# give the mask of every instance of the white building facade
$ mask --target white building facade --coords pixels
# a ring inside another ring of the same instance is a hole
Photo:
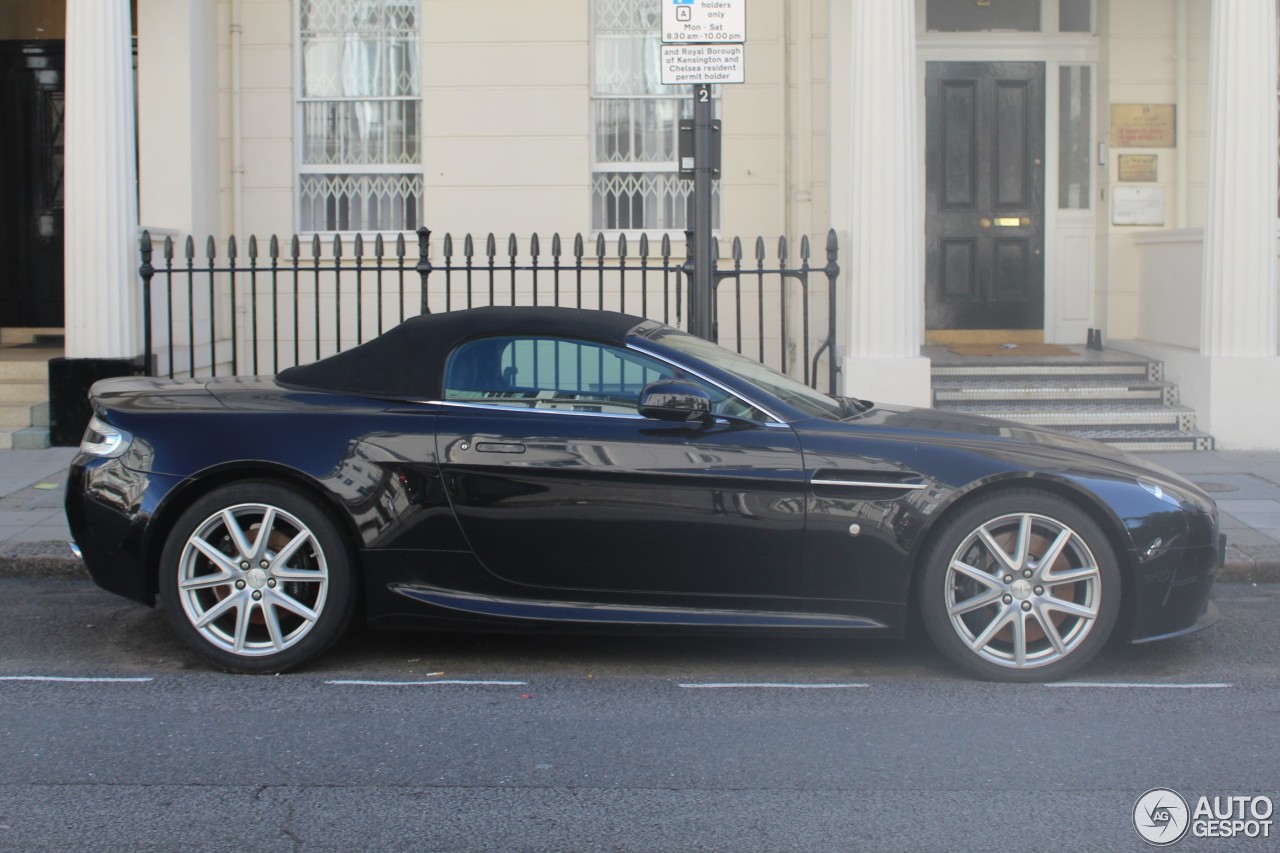
[[[747,0],[746,83],[717,88],[724,147],[716,215],[721,235],[812,237],[820,247],[832,227],[841,243],[840,352],[844,389],[861,397],[923,405],[931,399],[926,343],[1014,341],[1080,344],[1097,328],[1110,346],[1160,358],[1221,448],[1280,447],[1280,434],[1270,428],[1280,381],[1277,347],[1277,28],[1275,0]],[[677,176],[676,126],[689,95],[660,83],[656,0],[136,0],[136,136],[128,0],[67,0],[66,336],[68,358],[123,358],[140,354],[134,224],[180,236],[398,232],[425,226],[454,233],[683,235],[687,183]]]

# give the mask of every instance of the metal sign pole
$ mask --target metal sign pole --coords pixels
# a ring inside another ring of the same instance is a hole
[[[715,288],[712,186],[718,170],[715,156],[718,128],[714,126],[714,108],[710,85],[703,84],[693,87],[694,136],[694,181],[692,201],[692,217],[694,277],[691,295],[691,333],[707,340],[714,340],[715,326],[713,317]]]

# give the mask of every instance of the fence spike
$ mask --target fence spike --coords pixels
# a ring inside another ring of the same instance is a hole
[[[231,235],[228,240],[228,257],[232,262],[238,257],[237,249],[237,243],[235,235]]]
[[[486,255],[491,260],[496,257],[496,240],[494,235],[491,231],[487,236],[486,243]]]
[[[540,252],[540,245],[539,238],[536,232],[531,237],[530,251],[532,259],[536,262]]]
[[[718,237],[714,237],[712,241],[712,260],[717,260],[721,257],[720,250],[720,243]]]
[[[834,261],[838,254],[838,241],[835,229],[828,230],[826,245],[828,260]]]
[[[189,261],[193,260],[195,256],[195,243],[192,235],[188,235],[185,240],[184,248],[185,258]]]
[[[639,248],[640,256],[642,260],[646,260],[649,258],[650,250],[650,242],[647,233],[642,233],[640,237]]]
[[[472,235],[469,233],[465,235],[464,242],[464,256],[468,259],[468,263],[474,256],[474,243]]]
[[[357,261],[362,260],[364,253],[364,243],[362,234],[357,233],[354,242],[354,254]]]
[[[603,233],[598,233],[596,243],[596,255],[597,259],[602,259],[605,257],[606,249],[606,241]]]
[[[406,252],[406,244],[403,233],[398,233],[396,241],[396,252],[397,258],[402,260],[405,256]]]
[[[780,264],[784,266],[789,257],[789,246],[788,241],[785,235],[779,236],[778,245],[778,257]]]
[[[280,254],[278,238],[274,233],[269,240],[268,249],[270,257],[273,262],[279,258]]]
[[[250,235],[248,246],[248,257],[252,260],[256,260],[258,257],[258,245],[256,235]]]
[[[552,248],[551,250],[553,258],[558,262],[561,256],[562,252],[561,238],[558,232],[554,232],[552,239]]]
[[[430,253],[429,244],[431,231],[424,226],[420,226],[416,231],[418,242],[418,247],[419,267],[426,263],[429,270],[430,265],[429,263]],[[424,276],[423,300],[424,300],[422,313],[430,313],[426,308],[425,301],[426,297],[425,280]]]
[[[290,254],[292,259],[296,261],[300,255],[300,239],[295,233],[290,240]]]
[[[803,235],[801,239],[800,251],[800,255],[802,262],[807,262],[810,258],[810,245],[808,235]]]
[[[671,242],[669,234],[664,234],[662,238],[661,247],[662,256],[665,261],[670,259],[671,255]]]
[[[382,234],[378,233],[375,238],[375,244],[374,248],[375,252],[375,256],[380,263],[383,258],[385,253],[385,242]]]
[[[333,255],[335,263],[342,257],[343,251],[343,242],[340,234],[335,234],[333,238]]]
[[[206,255],[209,259],[213,259],[217,257],[217,252],[216,243],[213,236],[211,235],[207,238],[206,249]]]
[[[321,242],[319,234],[313,234],[311,245],[312,255],[313,259],[319,259],[321,255]]]
[[[512,232],[509,236],[508,245],[508,256],[514,261],[518,253],[518,245],[516,235]]]
[[[164,255],[166,262],[172,262],[174,255],[174,242],[172,236],[166,236],[163,249]]]
[[[625,233],[619,234],[618,247],[618,255],[619,259],[625,259],[627,256],[627,238]]]
[[[443,243],[443,256],[446,258],[453,258],[453,239],[451,233],[446,233]]]
[[[153,249],[152,239],[149,230],[144,229],[139,239],[140,249],[144,256],[144,259],[152,253]]]
[[[739,263],[743,258],[743,249],[740,237],[734,236],[732,244],[732,260]]]
[[[576,259],[580,262],[584,255],[584,242],[581,233],[577,233],[575,236],[574,247],[574,254]]]

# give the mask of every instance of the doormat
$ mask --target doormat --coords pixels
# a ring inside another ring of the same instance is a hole
[[[1033,357],[1056,356],[1073,356],[1078,354],[1068,347],[1053,344],[1037,343],[1013,344],[1000,344],[952,344],[947,347],[953,353],[963,356],[1014,356]]]

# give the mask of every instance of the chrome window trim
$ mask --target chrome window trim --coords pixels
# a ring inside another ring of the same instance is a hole
[[[721,383],[706,376],[698,371],[691,368],[662,354],[657,353],[636,344],[629,339],[626,343],[626,347],[686,372],[719,389],[730,396],[751,407],[762,412],[770,420],[761,425],[768,427],[788,426],[785,420],[766,407],[746,397]]]
[[[550,414],[640,420],[648,420],[639,414],[578,411],[569,409],[554,409],[538,408],[534,406],[506,405],[491,403],[478,403],[465,400],[434,400],[430,401],[417,401],[424,404],[493,411]]]
[[[927,488],[927,484],[919,483],[900,483],[881,481],[867,481],[820,479],[815,477],[810,480],[810,486],[838,486],[864,488],[877,488],[895,490],[923,490]]]

